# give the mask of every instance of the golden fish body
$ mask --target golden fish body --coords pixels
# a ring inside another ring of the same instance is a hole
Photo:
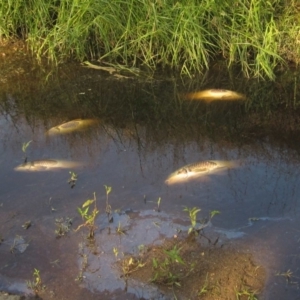
[[[61,160],[49,159],[45,159],[43,160],[39,160],[29,161],[22,164],[14,168],[15,171],[46,171],[60,169],[66,169],[75,168],[81,166],[82,164],[78,162]]]
[[[48,135],[52,135],[67,134],[72,132],[77,131],[83,130],[95,124],[96,124],[97,121],[94,119],[76,119],[56,126],[51,128],[47,132]]]
[[[246,99],[245,95],[233,91],[222,89],[207,89],[209,90],[198,91],[200,92],[189,93],[184,96],[186,99],[191,100],[203,100],[208,102],[216,100],[226,100],[230,101],[235,100],[242,100]]]
[[[232,161],[221,161],[212,160],[208,161],[203,161],[191,164],[189,164],[177,170],[168,176],[168,177],[165,182],[165,183],[170,184],[176,183],[178,182],[187,181],[192,178],[196,178],[207,174],[211,172],[221,171],[224,168],[231,168],[236,166],[236,163]]]

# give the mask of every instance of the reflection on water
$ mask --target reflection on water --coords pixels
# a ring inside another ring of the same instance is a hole
[[[11,92],[4,95],[0,105],[0,127],[1,133],[0,154],[0,234],[4,240],[0,247],[0,273],[6,278],[31,280],[33,268],[39,269],[49,290],[64,295],[65,299],[81,299],[89,293],[81,287],[88,287],[95,292],[100,290],[103,299],[110,299],[113,285],[117,290],[116,295],[122,299],[124,282],[110,269],[114,258],[111,252],[113,245],[103,233],[101,216],[98,220],[97,238],[99,257],[94,255],[92,268],[100,277],[99,282],[90,274],[80,283],[74,281],[79,272],[78,259],[78,246],[82,241],[82,235],[71,231],[58,240],[55,236],[55,219],[72,218],[75,229],[82,221],[76,209],[95,192],[101,214],[105,211],[105,184],[113,187],[108,200],[113,210],[152,211],[157,205],[157,201],[161,197],[159,221],[166,217],[166,226],[175,226],[174,216],[182,220],[188,220],[183,207],[200,207],[204,217],[212,210],[218,210],[222,212],[214,219],[212,226],[221,234],[231,238],[235,237],[241,245],[246,245],[269,270],[270,278],[266,295],[278,295],[278,299],[284,295],[291,298],[299,293],[295,286],[289,286],[285,292],[285,282],[280,283],[280,277],[274,278],[276,271],[283,272],[291,269],[295,278],[300,276],[295,266],[299,264],[298,247],[299,237],[299,198],[300,194],[298,144],[294,141],[291,148],[281,144],[284,138],[274,142],[275,132],[267,140],[265,127],[261,128],[264,117],[256,115],[256,96],[246,91],[250,98],[246,104],[237,103],[188,103],[181,100],[174,88],[177,84],[158,80],[152,83],[138,82],[101,81],[98,72],[90,71],[51,87],[48,83],[35,99],[29,101],[26,89],[23,95]],[[210,160],[239,161],[239,168],[227,168],[221,175],[211,172],[200,178],[177,185],[168,186],[164,182],[166,177],[175,170],[194,162]],[[22,143],[32,140],[25,153],[29,161],[42,160],[54,157],[59,160],[84,162],[84,167],[74,170],[72,165],[54,172],[14,172],[14,168],[23,163]],[[97,118],[102,120],[86,132],[77,131],[61,136],[49,136],[44,133],[58,124],[77,118]],[[24,253],[10,253],[11,242],[16,235],[24,236],[24,231],[29,245]],[[127,214],[114,215],[114,227],[119,221],[125,224],[132,221]],[[77,176],[76,185],[72,190],[68,183],[71,171],[76,171]],[[116,245],[127,251],[136,244],[129,239],[128,243]],[[158,297],[156,288],[147,290],[146,298]],[[25,231],[21,226],[30,219],[32,226]],[[4,279],[0,278],[1,289],[9,289]],[[148,228],[145,220],[140,219],[140,227]],[[246,113],[246,109],[252,110],[251,119]],[[267,251],[270,255],[269,260],[265,259]],[[276,279],[277,285],[269,284]],[[59,260],[58,266],[51,263]],[[99,261],[101,256],[108,259]],[[224,83],[224,88],[231,88]],[[189,90],[196,90],[194,85]],[[20,292],[24,289],[16,287]]]

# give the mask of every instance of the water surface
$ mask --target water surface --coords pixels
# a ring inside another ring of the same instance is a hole
[[[299,295],[298,285],[299,277],[299,198],[300,194],[299,173],[299,150],[297,142],[285,143],[283,137],[258,126],[255,117],[255,96],[251,104],[253,110],[247,124],[240,121],[247,116],[245,103],[214,103],[184,102],[176,91],[178,84],[173,80],[145,82],[136,80],[124,82],[107,78],[92,70],[83,72],[80,68],[75,79],[70,80],[74,73],[65,73],[65,81],[56,81],[41,88],[38,95],[30,93],[20,87],[4,93],[1,102],[0,130],[1,135],[0,150],[0,233],[3,240],[0,246],[0,289],[18,292],[28,292],[25,281],[32,280],[33,268],[39,269],[48,291],[45,299],[59,295],[59,299],[81,299],[86,296],[92,299],[100,294],[103,299],[122,299],[125,293],[129,299],[141,298],[141,289],[130,285],[125,292],[125,284],[112,266],[115,258],[112,250],[118,239],[117,235],[108,236],[105,231],[110,225],[113,231],[119,222],[131,229],[129,237],[135,236],[146,228],[151,234],[144,242],[150,244],[161,237],[174,236],[175,227],[188,226],[188,217],[183,207],[201,207],[198,219],[207,218],[211,210],[218,210],[222,213],[213,219],[210,228],[223,238],[254,254],[257,261],[267,270],[268,276],[263,299],[297,299]],[[82,222],[77,210],[86,200],[92,198],[95,191],[100,212],[98,219],[96,254],[89,256],[90,267],[81,274],[81,281],[76,280],[80,274],[83,258],[86,253],[84,231],[72,231]],[[203,160],[233,160],[238,162],[237,167],[171,186],[164,184],[168,175],[184,165]],[[13,169],[23,162],[26,155],[29,160],[50,158],[83,162],[83,166],[72,170],[64,169],[45,172],[17,172]],[[87,131],[52,137],[44,134],[48,129],[59,124],[77,118],[96,118],[100,122]],[[72,217],[73,228],[64,237],[56,238],[55,219]],[[108,200],[114,212],[114,224],[108,224],[105,213],[105,185],[113,187]],[[124,243],[118,242],[118,247],[125,252],[134,252],[141,243],[141,238],[129,238]],[[16,235],[22,236],[29,245],[23,253],[16,249],[12,249]],[[147,299],[160,297],[159,291],[152,287],[145,290],[142,296]],[[69,171],[77,172],[78,178],[73,189],[68,183],[70,176]],[[159,218],[165,229],[158,234],[152,226]],[[229,82],[219,81],[217,88],[232,88]],[[25,155],[22,151],[22,143],[32,140]],[[275,276],[290,270],[293,275],[287,282],[285,276]],[[21,227],[28,219],[33,224],[26,230]],[[161,213],[157,212],[157,201],[160,197]],[[128,212],[133,213],[134,225],[128,216]],[[212,85],[208,78],[206,85]],[[180,86],[181,90],[188,87]]]

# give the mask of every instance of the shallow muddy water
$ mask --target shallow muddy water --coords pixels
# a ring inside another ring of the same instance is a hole
[[[220,214],[214,217],[204,231],[212,232],[223,242],[232,244],[253,254],[256,261],[267,270],[267,278],[262,299],[298,299],[300,295],[299,289],[300,197],[300,159],[296,141],[292,147],[277,141],[271,133],[261,138],[259,125],[255,132],[259,138],[243,124],[238,124],[239,118],[244,115],[243,103],[215,103],[209,104],[181,102],[175,95],[172,99],[172,81],[158,81],[148,84],[136,82],[125,84],[115,80],[110,84],[106,76],[101,77],[94,70],[87,73],[78,70],[78,81],[67,81],[74,75],[66,74],[66,82],[62,81],[51,89],[51,84],[43,88],[30,100],[17,91],[7,90],[2,97],[0,124],[1,141],[0,146],[0,239],[0,290],[23,293],[30,292],[25,283],[31,279],[34,268],[39,270],[47,290],[42,295],[42,299],[100,299],[138,299],[170,299],[154,286],[132,280],[126,284],[116,264],[125,254],[137,254],[139,247],[161,243],[164,239],[173,237],[180,230],[186,231],[189,226],[188,214],[183,211],[184,207],[199,207],[198,221],[208,217],[211,210],[220,210]],[[169,175],[180,167],[203,160],[236,161],[236,167],[168,186],[165,181]],[[92,199],[95,191],[100,212],[97,221],[95,248],[86,247],[85,228],[73,231],[83,222],[77,210],[87,199]],[[57,159],[81,162],[82,166],[77,168],[26,172],[18,172],[13,169],[24,162],[25,155],[29,161],[40,159]],[[100,121],[89,130],[65,135],[49,136],[45,134],[48,129],[59,124],[77,118],[96,118]],[[70,231],[60,238],[56,238],[57,220],[62,218],[71,218]],[[109,223],[105,213],[106,197],[104,185],[113,187],[109,197],[114,223]],[[68,184],[70,170],[77,173],[78,177],[73,188]],[[25,247],[16,247],[16,236],[22,236]],[[126,230],[126,236],[115,232],[119,225]],[[22,144],[32,140],[24,154]],[[21,227],[30,219],[31,225],[27,230]],[[156,208],[160,197],[160,213]]]

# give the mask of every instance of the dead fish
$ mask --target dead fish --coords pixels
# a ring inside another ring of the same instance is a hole
[[[208,173],[220,171],[225,168],[232,168],[236,166],[236,162],[232,161],[223,161],[211,160],[209,161],[202,161],[191,164],[189,164],[177,170],[176,171],[169,175],[165,182],[165,183],[170,184],[176,183],[178,182],[187,181],[192,178],[196,178],[205,175],[209,174]]]
[[[67,134],[76,131],[78,131],[86,129],[90,126],[96,124],[97,120],[93,119],[76,119],[53,127],[46,132],[46,134],[50,135]]]
[[[210,90],[205,90],[184,95],[185,99],[192,100],[203,100],[209,102],[216,100],[229,100],[227,101],[236,100],[242,100],[246,99],[245,95],[233,91],[222,89],[208,89]]]
[[[39,160],[29,161],[22,164],[14,168],[15,171],[46,171],[60,169],[67,169],[79,167],[83,164],[82,163],[73,161],[58,160],[52,159],[45,159],[43,160]]]

